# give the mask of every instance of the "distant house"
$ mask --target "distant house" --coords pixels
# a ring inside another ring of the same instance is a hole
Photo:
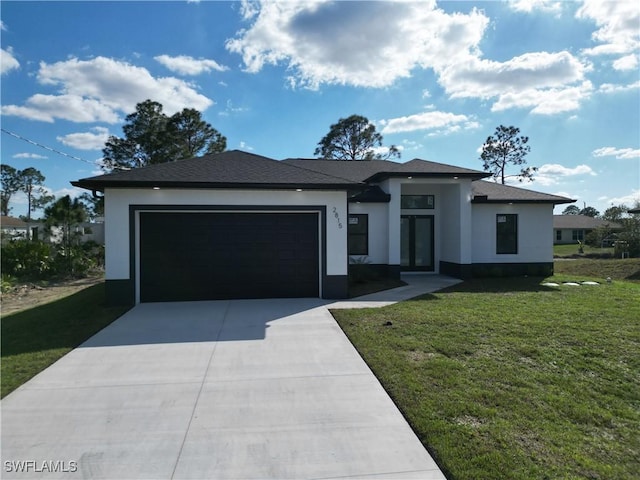
[[[630,209],[629,208],[628,213],[633,214],[640,214],[640,208],[633,208],[635,209]]]
[[[615,232],[622,229],[621,225],[617,223],[605,220],[584,215],[554,215],[553,220],[553,226],[554,244],[575,244],[579,241],[584,241],[587,235],[594,230],[600,228],[607,228]]]
[[[21,238],[26,238],[29,227],[27,223],[20,219],[15,217],[7,216],[0,216],[0,225],[2,241]]]
[[[1,216],[0,221],[0,225],[2,242],[27,238],[27,232],[31,230],[31,239],[36,240],[41,240],[52,243],[60,243],[62,240],[62,229],[56,226],[47,229],[41,221],[34,221],[28,223],[19,218],[8,216]],[[75,227],[75,232],[80,235],[80,242],[85,243],[89,241],[93,241],[102,245],[104,244],[104,220],[100,218],[101,221],[91,222],[84,222]]]

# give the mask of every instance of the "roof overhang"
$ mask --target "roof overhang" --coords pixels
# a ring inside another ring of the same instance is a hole
[[[560,204],[573,203],[577,201],[574,199],[561,200],[561,199],[556,200],[528,199],[490,199],[485,195],[477,195],[472,198],[471,203],[478,204],[549,204],[556,205]]]
[[[490,175],[492,174],[460,172],[462,173],[452,172],[413,172],[408,171],[404,172],[379,172],[365,179],[365,182],[372,183],[376,183],[389,178],[407,178],[411,177],[412,179],[419,178],[450,179],[456,179],[454,180],[465,178],[465,179],[478,180],[492,176]]]
[[[339,184],[330,184],[268,183],[231,183],[209,182],[189,182],[167,181],[150,182],[150,181],[141,182],[131,181],[98,181],[90,179],[85,179],[71,182],[72,185],[81,188],[95,192],[103,192],[107,189],[214,189],[264,190],[334,190],[338,191],[359,190],[367,188],[367,185],[359,185],[351,183]]]

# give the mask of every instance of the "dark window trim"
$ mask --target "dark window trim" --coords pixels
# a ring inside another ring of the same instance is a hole
[[[506,213],[498,213],[496,216],[496,254],[518,254],[518,245],[519,241],[518,234],[518,214]],[[505,223],[513,227],[513,231],[501,231],[501,225]],[[504,222],[500,222],[500,217],[506,217]],[[508,238],[512,236],[514,238]]]
[[[368,218],[369,214],[348,214],[348,255],[352,256],[359,255],[368,255],[368,248],[369,244],[368,240],[369,234]],[[357,217],[359,221],[365,220],[366,224],[366,228],[364,232],[352,232],[351,223],[351,217]],[[364,242],[362,243],[365,247],[364,251],[357,251],[355,252],[351,250],[351,241],[349,240],[353,237],[364,238]]]

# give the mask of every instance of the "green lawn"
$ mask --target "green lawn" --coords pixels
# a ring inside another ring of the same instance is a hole
[[[115,307],[109,308],[104,306],[104,282],[56,301],[27,310],[1,317],[1,397],[5,396],[123,314],[129,308],[125,307]]]
[[[381,309],[341,310],[332,312],[449,479],[554,479],[559,478],[640,479],[640,283],[616,281],[595,286],[542,287],[540,278],[474,280],[436,293]],[[574,274],[548,278],[557,281],[580,279]]]
[[[614,255],[614,248],[612,247],[603,248],[588,246],[590,245],[583,245],[583,253],[581,254],[579,251],[579,246],[577,242],[573,244],[566,244],[554,245],[553,249],[555,257],[567,257],[580,255]]]

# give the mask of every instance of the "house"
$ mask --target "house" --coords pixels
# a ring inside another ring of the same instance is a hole
[[[107,296],[111,303],[128,303],[229,298],[300,297],[345,298],[348,294],[349,259],[362,259],[385,275],[397,277],[404,271],[443,273],[465,278],[475,275],[551,273],[553,266],[551,231],[553,205],[574,202],[567,198],[486,182],[486,172],[416,159],[405,163],[386,161],[348,161],[293,159],[280,161],[236,150],[72,181],[72,185],[105,194],[105,239]]]
[[[28,224],[22,220],[18,218],[9,216],[2,215],[0,218],[0,222],[1,236],[3,242],[7,240],[23,238],[26,238],[28,229]]]
[[[553,215],[553,236],[554,244],[576,244],[584,241],[587,235],[594,230],[602,228],[606,229],[612,233],[623,228],[620,224],[605,220],[584,215]]]

